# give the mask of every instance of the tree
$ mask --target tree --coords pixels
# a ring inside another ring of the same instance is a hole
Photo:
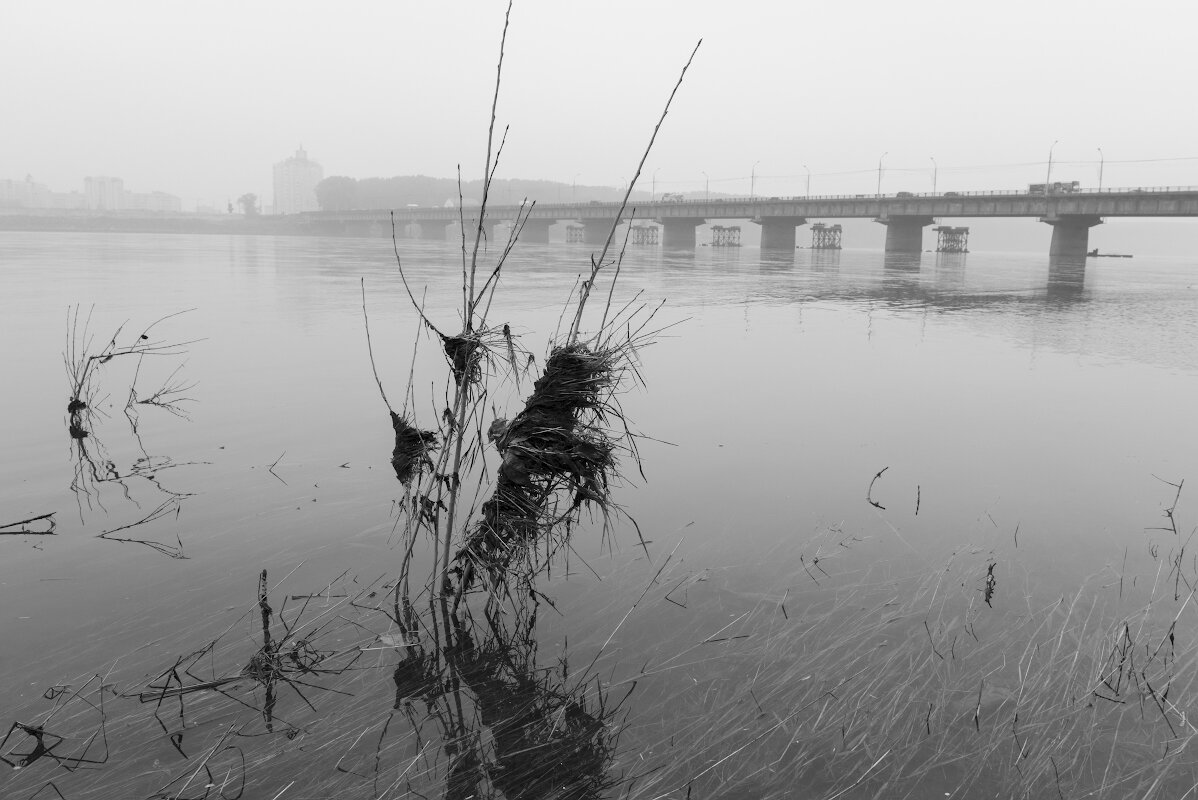
[[[256,216],[259,214],[258,199],[256,194],[252,193],[246,193],[239,197],[237,202],[242,209],[243,214],[247,216]]]
[[[357,198],[357,181],[353,178],[342,176],[331,176],[321,181],[316,185],[315,190],[319,207],[324,211],[344,211],[353,209],[358,207]]]

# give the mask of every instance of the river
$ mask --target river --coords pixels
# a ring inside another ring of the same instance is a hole
[[[1004,796],[1056,786],[1117,798],[1151,786],[1178,796],[1196,782],[1188,711],[1197,652],[1193,562],[1185,547],[1198,521],[1198,256],[1088,260],[1083,268],[1050,266],[1043,254],[933,254],[902,260],[864,249],[769,255],[752,248],[700,248],[692,254],[628,247],[613,300],[657,306],[654,341],[637,353],[640,378],[617,397],[638,441],[640,468],[628,458],[614,496],[628,517],[582,525],[537,588],[545,599],[521,656],[503,656],[503,680],[483,669],[485,646],[432,682],[457,680],[471,707],[444,721],[445,691],[405,690],[401,665],[441,663],[369,626],[361,606],[390,590],[402,556],[400,486],[391,468],[392,428],[371,368],[363,319],[364,296],[380,383],[398,406],[416,353],[411,409],[430,428],[445,405],[445,362],[418,323],[388,239],[3,232],[0,236],[4,413],[0,417],[0,525],[54,513],[0,536],[0,732],[14,725],[0,755],[23,769],[0,775],[0,795],[13,798],[322,797],[741,797]],[[541,363],[590,256],[582,245],[518,245],[502,274],[491,311]],[[274,611],[318,619],[341,672],[307,663],[299,685],[277,685],[264,714],[264,683],[237,671],[258,647],[259,576],[266,569]],[[459,327],[461,252],[455,244],[400,240],[405,275],[430,319],[447,332]],[[153,345],[150,354],[97,362],[86,437],[71,436],[69,353],[98,353],[116,333],[119,346]],[[537,762],[502,715],[536,707],[552,756]],[[520,383],[496,373],[487,406],[510,417],[528,391],[537,368]],[[183,695],[162,690],[233,675],[228,688]],[[559,775],[568,792],[531,776]]]

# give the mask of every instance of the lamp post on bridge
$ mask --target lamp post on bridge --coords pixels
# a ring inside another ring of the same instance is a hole
[[[1051,145],[1048,157],[1045,187],[1045,192],[1046,196],[1050,193],[1051,175],[1053,152],[1054,149],[1059,140],[1054,140],[1053,144]]]
[[[1103,152],[1101,147],[1097,148],[1100,158],[1098,188],[1099,192],[1102,192],[1103,179],[1104,157]]]
[[[760,162],[759,160],[753,164],[751,171],[751,179],[750,200],[755,199],[755,173],[756,167]]]
[[[934,157],[929,157],[933,165],[932,190],[933,197],[937,194],[937,180],[938,166],[936,161]]]
[[[572,204],[576,203],[576,180],[579,173],[576,173],[572,179],[572,193],[571,202]]]
[[[811,172],[807,165],[803,165],[804,169],[805,169],[807,174],[806,183],[806,197],[810,199],[810,194]]]
[[[876,197],[881,198],[881,185],[882,179],[883,161],[888,152],[887,150],[880,156],[878,164],[878,173]]]
[[[701,174],[705,175],[705,201],[710,201],[709,181],[709,177],[706,172],[701,170]]]

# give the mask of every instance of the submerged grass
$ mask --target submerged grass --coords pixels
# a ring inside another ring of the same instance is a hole
[[[992,594],[987,606],[988,575],[1017,568],[984,552],[961,552],[937,568],[916,567],[905,578],[891,575],[892,565],[870,564],[868,543],[826,565],[817,585],[803,560],[768,593],[734,596],[732,621],[713,624],[713,602],[728,603],[712,575],[691,583],[682,609],[675,602],[687,577],[663,572],[649,595],[665,608],[657,622],[694,644],[615,681],[639,681],[638,701],[658,712],[634,715],[623,740],[645,760],[626,796],[633,797],[866,797],[1192,797],[1198,790],[1198,758],[1191,709],[1198,676],[1198,630],[1192,606],[1194,575],[1182,574],[1183,595],[1174,596],[1170,568],[1185,540],[1178,537],[1172,554],[1158,560],[1159,571],[1133,592],[1131,574],[1098,574],[1072,592],[1055,598]]]
[[[1190,532],[1151,532],[1155,571],[1107,570],[1060,597],[1039,597],[1009,555],[967,545],[939,565],[879,558],[880,544],[861,533],[827,529],[808,541],[779,544],[765,562],[694,570],[683,545],[651,561],[623,553],[547,627],[542,610],[557,614],[541,593],[554,585],[513,593],[514,601],[444,613],[442,603],[411,603],[391,577],[342,576],[308,587],[290,576],[270,586],[260,574],[239,609],[192,623],[152,650],[163,663],[145,675],[144,658],[87,675],[47,677],[42,697],[12,711],[16,726],[0,755],[13,763],[32,757],[40,734],[47,752],[0,779],[5,795],[25,799],[50,781],[68,798],[204,796],[180,789],[191,778],[213,788],[208,797],[273,796],[294,780],[295,797],[611,797],[615,798],[758,797],[1182,798],[1193,795],[1198,773],[1191,711],[1198,663],[1193,573],[1172,573]],[[999,582],[988,606],[985,597],[991,564]]]

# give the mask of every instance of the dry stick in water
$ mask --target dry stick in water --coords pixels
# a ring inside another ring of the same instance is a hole
[[[49,512],[49,513],[36,516],[15,522],[4,524],[0,524],[0,535],[19,535],[23,534],[40,535],[55,535],[56,523],[54,519],[55,512]],[[33,531],[23,527],[30,523],[38,521],[48,521],[49,527],[43,531]],[[15,531],[7,531],[2,529],[20,527],[20,529]]]
[[[458,479],[462,462],[462,451],[465,437],[467,408],[470,404],[470,377],[477,348],[472,346],[466,351],[464,370],[456,384],[453,414],[455,437],[452,460],[451,484],[446,517],[444,540],[440,544],[440,584],[443,590],[448,581],[453,534],[461,485]],[[473,329],[474,286],[477,261],[490,186],[493,178],[492,154],[495,119],[502,76],[503,59],[512,4],[509,0],[500,44],[495,87],[493,95],[491,119],[488,131],[484,181],[482,197],[479,210],[479,222],[471,262],[468,285],[463,285],[463,317],[464,333],[469,334]],[[464,218],[462,224],[464,239]]]
[[[877,480],[880,478],[883,473],[889,469],[889,466],[883,468],[878,472],[873,477],[867,490],[867,501],[873,506],[885,511],[885,507],[872,499],[872,489]]]

